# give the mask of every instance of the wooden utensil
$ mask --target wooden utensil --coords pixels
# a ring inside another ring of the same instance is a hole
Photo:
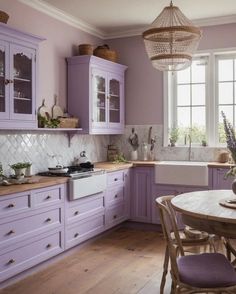
[[[55,119],[59,117],[63,117],[63,113],[64,114],[62,109],[61,108],[58,104],[58,100],[57,95],[54,95],[54,99],[55,103],[52,108],[52,118]]]
[[[38,114],[43,117],[47,118],[47,117],[49,113],[50,112],[48,108],[45,104],[45,99],[43,99],[42,104],[38,109]]]

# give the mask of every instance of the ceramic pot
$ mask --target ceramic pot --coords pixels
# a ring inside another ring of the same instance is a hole
[[[14,169],[15,175],[17,179],[19,179],[24,178],[26,170],[26,168],[22,168],[18,169]]]
[[[132,161],[136,161],[138,158],[138,151],[136,150],[132,150],[131,153],[131,159]]]
[[[233,193],[236,194],[236,179],[234,179],[232,183],[232,187],[231,185]]]

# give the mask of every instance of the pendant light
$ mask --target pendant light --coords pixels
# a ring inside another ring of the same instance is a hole
[[[142,33],[146,50],[149,58],[155,68],[161,71],[176,71],[184,69],[191,65],[192,57],[198,46],[201,35],[201,30],[197,27],[181,12],[179,8],[173,5],[172,0],[169,6],[165,7],[158,17],[154,21],[149,29]]]

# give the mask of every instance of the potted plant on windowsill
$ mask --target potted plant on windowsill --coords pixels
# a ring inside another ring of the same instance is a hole
[[[170,145],[171,147],[175,147],[176,142],[178,141],[179,135],[179,129],[174,127],[170,130],[170,135],[169,133],[170,137],[169,136]]]

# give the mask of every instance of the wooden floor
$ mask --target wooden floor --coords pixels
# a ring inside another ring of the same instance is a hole
[[[81,294],[85,293],[92,294],[130,294],[134,293],[145,294],[156,294],[160,293],[159,288],[165,247],[163,239],[160,233],[151,231],[143,231],[125,228],[121,228],[108,234],[83,247],[79,251],[68,256],[62,260],[39,272],[27,278],[0,291],[1,294]],[[170,294],[170,281],[168,278],[165,294]]]

